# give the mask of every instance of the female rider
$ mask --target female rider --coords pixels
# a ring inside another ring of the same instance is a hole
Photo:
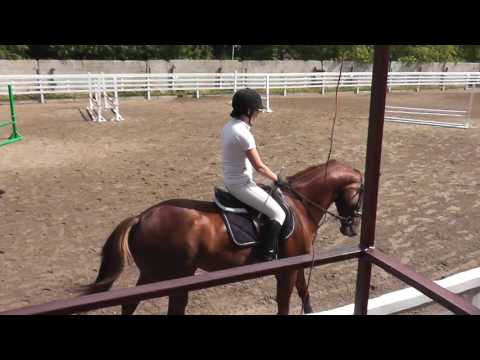
[[[273,172],[262,160],[257,149],[254,137],[251,132],[251,128],[260,113],[265,109],[260,96],[254,89],[242,89],[235,93],[232,100],[233,109],[230,119],[223,129],[222,133],[223,167],[224,183],[226,188],[235,198],[266,215],[270,221],[266,225],[264,235],[261,240],[263,252],[263,260],[268,262],[276,258],[275,245],[286,217],[285,213],[277,202],[254,182],[252,167],[262,176],[273,181],[278,186],[285,185],[285,181]]]

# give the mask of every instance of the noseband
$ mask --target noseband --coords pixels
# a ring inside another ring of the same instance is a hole
[[[361,196],[364,191],[364,186],[362,182],[360,186],[352,197],[352,199],[356,196],[358,195],[358,199],[353,212],[353,215],[347,217],[343,217],[342,216],[343,220],[340,220],[344,225],[349,226],[353,225],[355,217],[356,218],[362,217],[362,213],[360,209],[360,204]]]

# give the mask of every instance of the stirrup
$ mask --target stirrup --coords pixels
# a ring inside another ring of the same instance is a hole
[[[276,252],[272,250],[271,252],[264,253],[262,257],[262,261],[266,262],[276,260],[278,259],[277,253],[274,253]]]

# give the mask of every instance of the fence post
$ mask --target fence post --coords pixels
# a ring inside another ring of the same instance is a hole
[[[469,86],[470,74],[467,73],[466,76],[465,90],[468,90]]]
[[[97,79],[96,84],[96,89],[97,107],[98,118],[99,120],[97,121],[101,122],[103,121],[102,110],[102,93],[101,88],[102,82],[101,84],[101,79]]]
[[[234,95],[237,91],[237,83],[238,79],[237,70],[235,70],[234,75]]]
[[[367,249],[375,245],[375,236],[380,172],[381,168],[381,160],[386,96],[388,73],[389,47],[385,46],[375,46],[371,94],[365,173],[365,190],[363,207],[362,211],[363,215],[362,220],[360,245],[362,249]],[[372,264],[366,256],[361,256],[358,262],[358,266],[354,312],[357,315],[367,315],[369,293],[371,281],[371,274]]]
[[[442,74],[441,77],[441,90],[442,92],[446,90],[445,83],[446,74],[445,74],[448,70],[448,67],[445,71],[444,69],[444,74]]]
[[[70,79],[65,80],[67,81],[67,89],[68,93],[71,93],[71,88]],[[73,99],[73,95],[72,93],[72,97]]]
[[[271,110],[270,105],[270,75],[267,74],[266,77],[266,92],[267,100],[266,98],[267,103],[266,105],[268,114],[269,113],[273,111]]]
[[[357,79],[356,82],[357,86],[356,89],[355,94],[359,94],[360,92],[359,79]],[[351,75],[353,79],[354,77],[353,73],[352,75]]]
[[[93,97],[92,90],[92,84],[91,73],[88,73],[88,78],[89,96],[89,108],[92,112],[93,110],[93,100],[92,95]]]
[[[325,93],[325,82],[324,84],[325,78],[325,73],[322,73],[321,78],[321,86],[322,84],[321,90],[321,94],[324,95]]]
[[[196,87],[195,98],[198,99],[200,98],[200,93],[198,83],[198,77],[195,78],[196,83]]]
[[[286,97],[287,95],[287,89],[286,76],[284,75],[283,79],[284,85],[284,89],[283,96]]]
[[[38,78],[39,87],[40,93],[40,102],[43,104],[45,104],[45,97],[43,91],[43,86],[41,78]]]
[[[150,101],[151,99],[151,88],[150,77],[150,73],[148,73],[147,76],[147,100]]]
[[[472,118],[472,113],[474,96],[475,92],[471,90],[469,104],[467,115],[466,124],[465,123],[466,128],[471,128],[473,127]]]

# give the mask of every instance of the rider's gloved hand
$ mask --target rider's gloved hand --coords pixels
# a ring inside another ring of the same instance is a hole
[[[277,176],[277,180],[275,182],[274,180],[274,185],[280,188],[287,188],[289,187],[289,183],[286,180],[279,176]]]

